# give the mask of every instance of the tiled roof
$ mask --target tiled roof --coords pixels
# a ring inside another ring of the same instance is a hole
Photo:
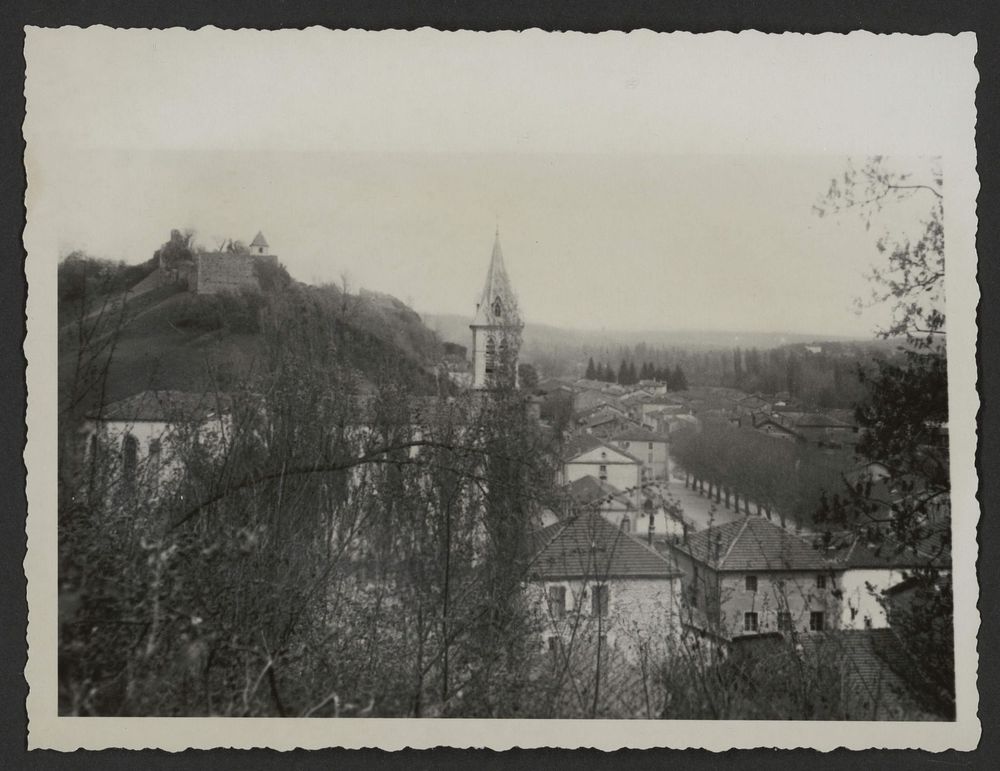
[[[567,459],[571,459],[576,457],[583,453],[596,448],[602,445],[601,440],[591,434],[585,433],[577,433],[567,438],[564,443],[563,448],[563,457]]]
[[[909,684],[926,681],[919,664],[907,651],[904,643],[893,628],[855,630],[837,630],[819,634],[800,635],[797,639],[805,655],[828,661],[832,659],[838,662],[842,673],[844,694],[848,701],[845,705],[852,719],[888,719],[904,710],[909,714],[925,712],[919,697]]]
[[[745,675],[751,677],[774,678],[776,673],[801,671],[803,661],[835,669],[839,677],[830,685],[838,688],[840,696],[838,707],[844,719],[865,720],[936,719],[935,715],[923,705],[912,684],[926,681],[917,661],[909,654],[902,639],[890,628],[854,630],[834,630],[818,633],[805,633],[788,636],[778,633],[734,637],[731,642],[734,659],[744,662],[756,662],[757,666],[744,669]]]
[[[612,485],[603,482],[591,475],[586,475],[565,485],[563,489],[575,503],[582,505],[588,505],[604,499],[614,498],[627,503],[627,499],[622,491]]]
[[[537,391],[549,392],[551,391],[562,390],[573,391],[572,387],[566,383],[555,378],[546,378],[539,381],[536,387]]]
[[[188,420],[203,420],[231,410],[232,401],[229,395],[224,393],[198,392],[188,392],[172,390],[146,390],[107,405],[98,413],[91,416],[106,421],[132,422],[137,421],[176,422]]]
[[[896,538],[889,534],[877,540],[868,538],[862,534],[853,536],[850,543],[835,553],[833,558],[840,567],[847,569],[890,569],[930,567],[944,568],[950,566],[951,559],[950,540],[950,527],[943,525],[931,531],[916,547],[903,546]]]
[[[553,525],[537,533],[533,539],[536,551],[528,573],[538,580],[585,578],[599,581],[611,578],[673,578],[682,575],[672,563],[657,552],[610,523],[599,514],[586,514]]]
[[[568,462],[589,451],[601,447],[620,455],[624,456],[637,463],[642,464],[641,460],[621,448],[608,444],[592,434],[584,433],[579,433],[572,436],[563,443],[563,458]]]
[[[711,527],[689,535],[686,543],[678,544],[678,548],[717,570],[732,571],[800,570],[820,570],[829,568],[830,564],[824,557],[823,553],[803,538],[789,532],[764,517],[747,516],[741,520]]]
[[[624,416],[609,410],[600,410],[589,416],[584,420],[583,425],[590,427],[596,427],[607,423],[624,419]]]
[[[583,409],[578,412],[578,418],[582,420],[589,419],[594,416],[606,413],[613,414],[619,417],[627,417],[626,411],[620,408],[615,404],[608,402],[601,402]]]
[[[269,245],[261,231],[258,232],[252,241],[250,245],[252,247],[268,247]]]
[[[662,435],[644,428],[631,428],[615,434],[611,438],[612,441],[634,441],[657,442],[664,442],[668,441],[668,437]]]

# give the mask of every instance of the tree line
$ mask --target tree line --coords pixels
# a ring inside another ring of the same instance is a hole
[[[737,427],[724,420],[705,420],[700,430],[685,428],[675,433],[671,448],[673,457],[685,472],[685,485],[694,487],[728,508],[732,502],[733,510],[775,517],[784,525],[789,524],[811,527],[824,495],[840,496],[841,474],[850,467],[851,459],[848,455],[829,455],[802,443],[769,436],[750,428]]]
[[[624,385],[634,385],[642,381],[653,380],[667,385],[669,390],[676,391],[686,390],[688,386],[686,376],[678,363],[672,369],[668,366],[657,367],[653,362],[645,362],[637,369],[634,361],[622,359],[616,374],[611,365],[604,362],[595,363],[591,356],[584,375],[585,379]]]

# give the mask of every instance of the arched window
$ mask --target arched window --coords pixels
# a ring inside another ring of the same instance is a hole
[[[161,470],[161,457],[162,447],[160,438],[155,438],[150,440],[149,445],[149,453],[147,465],[148,468],[154,484],[158,483]]]
[[[626,517],[621,520],[621,528],[624,532],[629,533],[631,529],[631,523],[630,518]]]
[[[494,300],[492,307],[494,317],[500,317],[502,314],[502,304],[500,298],[496,297]]]
[[[494,372],[496,364],[496,342],[493,336],[491,335],[486,337],[485,356],[485,372],[490,375]]]
[[[122,467],[124,483],[130,490],[135,487],[138,462],[138,441],[132,434],[126,434],[123,440],[122,451]]]

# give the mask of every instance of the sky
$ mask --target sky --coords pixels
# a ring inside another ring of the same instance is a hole
[[[134,262],[148,259],[174,228],[191,228],[208,249],[230,237],[249,241],[259,229],[295,278],[314,283],[336,281],[396,295],[421,312],[473,314],[497,227],[522,312],[532,322],[587,329],[722,329],[866,336],[885,319],[884,308],[856,313],[853,300],[868,293],[865,275],[880,258],[873,245],[882,226],[903,233],[917,225],[919,210],[889,210],[870,232],[857,216],[817,217],[812,207],[849,160],[879,152],[920,173],[930,156],[947,155],[948,108],[959,62],[925,56],[920,37],[879,52],[880,41],[867,37],[866,56],[855,55],[850,38],[826,37],[807,46],[802,37],[733,36],[502,33],[123,31],[29,30],[26,121],[29,223],[51,263],[73,250]]]

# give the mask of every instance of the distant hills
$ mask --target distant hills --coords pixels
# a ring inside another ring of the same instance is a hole
[[[523,333],[523,353],[530,358],[532,354],[547,354],[559,349],[584,349],[590,351],[615,351],[623,346],[631,347],[643,343],[648,346],[664,348],[730,348],[734,347],[767,349],[788,345],[819,344],[833,342],[872,342],[856,338],[832,335],[782,332],[757,332],[702,330],[592,330],[570,329],[528,322]],[[442,341],[469,346],[471,341],[470,317],[453,314],[422,314],[424,324],[438,335]]]

